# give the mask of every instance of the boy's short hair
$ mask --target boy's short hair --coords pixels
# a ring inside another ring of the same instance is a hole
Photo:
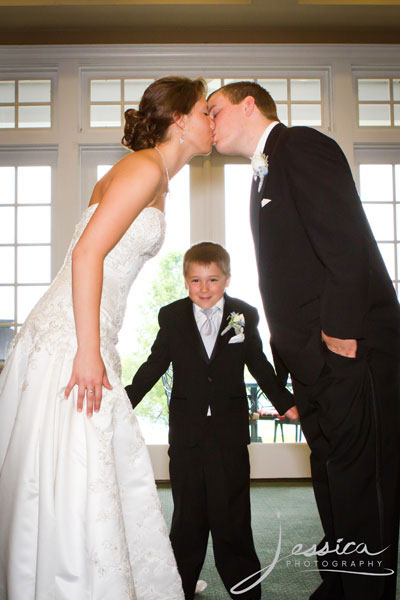
[[[232,104],[238,104],[248,96],[252,96],[255,100],[255,104],[263,115],[270,120],[280,121],[277,115],[277,108],[275,102],[267,90],[258,83],[250,81],[241,81],[227,84],[223,86],[214,92],[212,93],[222,92],[229,100]],[[208,98],[209,99],[213,94],[210,94]]]
[[[207,265],[214,263],[219,267],[226,277],[230,277],[231,273],[230,262],[230,256],[224,247],[217,243],[211,242],[201,242],[191,246],[186,252],[183,259],[183,273],[185,278],[186,278],[189,268],[192,263],[198,263]]]

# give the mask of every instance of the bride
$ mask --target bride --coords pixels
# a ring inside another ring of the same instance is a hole
[[[164,203],[169,181],[195,154],[208,154],[211,150],[213,124],[207,112],[203,80],[180,77],[164,77],[151,84],[144,93],[138,110],[127,110],[123,143],[134,152],[122,159],[96,184],[89,204],[77,226],[63,265],[47,292],[34,308],[12,344],[0,380],[0,600],[180,600],[184,598],[166,526],[162,515],[148,453],[135,416],[120,380],[120,361],[115,348],[129,289],[146,260],[156,254],[162,245],[165,231]]]

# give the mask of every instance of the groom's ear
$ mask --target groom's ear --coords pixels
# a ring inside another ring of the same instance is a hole
[[[244,110],[245,115],[246,117],[250,117],[253,113],[256,107],[255,100],[253,96],[248,96],[243,99],[242,103]]]

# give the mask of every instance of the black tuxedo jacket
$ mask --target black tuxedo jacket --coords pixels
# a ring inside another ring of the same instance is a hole
[[[318,378],[324,363],[321,329],[328,335],[339,338],[364,340],[367,346],[400,355],[399,307],[394,289],[367,221],[345,156],[334,140],[311,128],[305,127],[288,127],[278,123],[269,134],[264,151],[268,157],[269,169],[259,192],[258,182],[253,182],[251,198],[251,223],[259,274],[260,289],[271,334],[271,342],[277,374],[285,381],[288,371],[304,383],[313,383]]]
[[[186,446],[196,445],[202,438],[207,422],[207,409],[211,407],[213,429],[217,438],[223,443],[250,443],[249,433],[248,407],[244,377],[244,366],[247,365],[251,373],[281,415],[294,405],[293,397],[280,383],[262,350],[262,344],[257,327],[259,318],[256,309],[244,302],[225,295],[224,310],[220,328],[212,355],[208,359],[194,316],[192,301],[187,297],[161,308],[159,315],[159,332],[146,362],[139,368],[130,385],[125,388],[134,408],[173,362],[173,383],[169,411],[169,443]],[[228,343],[235,334],[232,328],[222,336],[230,312],[242,313],[245,319],[244,334],[245,338],[242,343]]]

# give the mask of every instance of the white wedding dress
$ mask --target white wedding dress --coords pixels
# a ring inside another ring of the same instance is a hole
[[[162,244],[165,232],[165,217],[157,208],[149,207],[144,209],[104,261],[104,278],[101,302],[101,352],[113,390],[104,389],[101,410],[90,418],[76,410],[77,386],[66,400],[63,392],[70,378],[76,347],[71,281],[71,253],[98,205],[93,205],[87,208],[77,226],[63,266],[45,294],[35,307],[12,344],[0,381],[0,600],[184,600],[181,584],[159,501],[149,456],[135,416],[120,380],[120,361],[115,347],[123,318],[129,289],[146,260],[157,253]]]

